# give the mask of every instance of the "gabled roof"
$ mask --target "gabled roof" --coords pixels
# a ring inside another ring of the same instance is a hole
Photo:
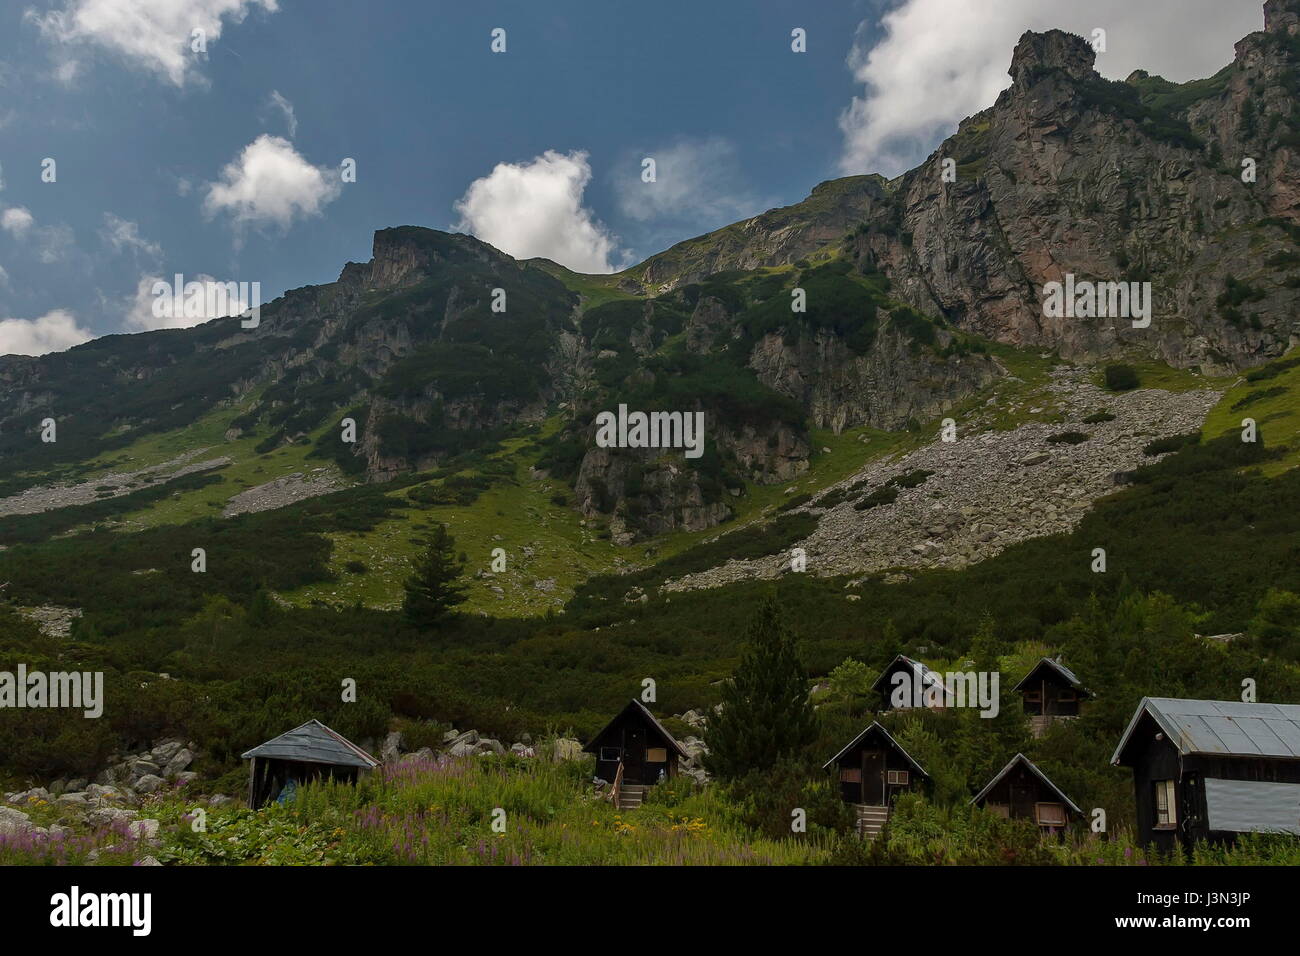
[[[899,653],[885,668],[872,686],[872,691],[883,692],[890,689],[887,685],[887,679],[891,673],[897,669],[900,664],[912,671],[913,679],[919,682],[922,687],[938,685],[943,688],[944,699],[947,700],[950,695],[941,675],[920,662]]]
[[[1300,705],[1227,701],[1215,701],[1144,697],[1128,725],[1111,759],[1111,764],[1119,764],[1124,750],[1143,715],[1149,715],[1181,755],[1259,756],[1294,759],[1300,757]]]
[[[617,724],[619,720],[629,713],[647,722],[680,757],[689,759],[688,755],[682,746],[662,725],[646,707],[634,699],[583,747],[583,752],[594,753],[598,741]]]
[[[379,761],[344,737],[317,720],[313,719],[244,753],[241,758],[270,758],[331,765],[371,768],[379,767]]]
[[[1056,660],[1043,656],[1013,688],[1013,692],[1018,691],[1043,668],[1047,668],[1074,689],[1081,693],[1092,697],[1092,692],[1087,689],[1070,669]]]
[[[973,805],[979,804],[987,795],[1013,768],[1019,764],[1023,765],[1032,773],[1062,802],[1077,814],[1082,814],[1080,808],[1067,796],[1038,768],[1026,757],[1021,753],[1017,753],[989,782],[970,802]]]
[[[874,721],[838,753],[824,764],[822,769],[828,768],[856,746],[875,730],[882,735],[887,745],[901,755],[917,773],[924,777],[929,777],[928,773],[906,752],[879,722]]]

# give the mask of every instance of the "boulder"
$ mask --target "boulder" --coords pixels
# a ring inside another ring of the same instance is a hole
[[[134,820],[128,824],[128,833],[137,840],[152,841],[157,841],[160,827],[160,822],[156,819],[148,818]]]
[[[404,735],[399,731],[389,732],[385,739],[380,754],[381,761],[385,763],[392,763],[397,761],[400,756],[405,745]]]
[[[557,738],[554,742],[552,749],[553,760],[557,762],[568,761],[582,758],[582,743],[574,738]]]
[[[12,834],[28,832],[32,827],[29,815],[23,812],[7,807],[0,807],[0,834]]]
[[[168,761],[163,769],[162,775],[168,777],[173,776],[187,770],[193,761],[194,755],[189,749],[181,747]]]
[[[161,777],[154,774],[145,774],[135,781],[134,788],[137,793],[147,794],[156,792],[165,786],[166,781]]]

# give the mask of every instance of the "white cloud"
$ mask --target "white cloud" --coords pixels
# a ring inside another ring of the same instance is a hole
[[[73,314],[65,310],[54,310],[36,319],[24,319],[10,318],[0,319],[0,355],[14,354],[35,356],[57,351],[62,351],[87,341],[93,337],[92,333],[78,325]]]
[[[856,81],[866,86],[840,118],[846,142],[840,164],[844,173],[882,172],[894,176],[926,156],[960,119],[986,108],[1010,82],[1007,72],[1015,43],[1025,30],[1061,29],[1087,36],[1098,27],[1106,30],[1106,52],[1097,56],[1097,71],[1112,79],[1122,79],[1138,67],[1178,82],[1211,75],[1231,61],[1235,40],[1263,26],[1259,0],[1096,0],[1086,5],[1073,0],[1002,0],[994,5],[966,0],[905,0],[882,17],[879,27],[863,22],[847,61]]]
[[[0,228],[9,233],[15,238],[22,238],[34,223],[34,216],[24,207],[8,207],[0,215]]]
[[[75,239],[73,231],[69,226],[63,225],[43,227],[36,230],[39,241],[38,252],[39,261],[45,264],[52,264],[65,258],[75,245]]]
[[[104,225],[100,233],[103,240],[118,252],[126,251],[155,260],[160,259],[163,253],[161,246],[140,236],[138,224],[121,218],[111,213],[104,213]]]
[[[10,281],[8,273],[3,266],[0,266],[0,288],[10,288]]]
[[[564,155],[551,149],[527,163],[499,163],[488,176],[475,180],[453,207],[461,218],[455,228],[469,233],[516,258],[546,257],[580,273],[608,273],[616,270],[610,259],[617,254],[625,261],[628,255],[616,252],[617,240],[581,201],[592,175],[586,151],[575,151]]]
[[[273,90],[268,99],[268,105],[280,111],[285,118],[289,139],[296,137],[298,125],[293,104],[277,90]]]
[[[155,314],[154,307],[160,297],[153,292],[155,283],[164,283],[168,285],[167,297],[171,296],[172,277],[141,276],[134,294],[126,298],[124,313],[124,327],[131,332],[189,328],[217,318],[242,315],[254,303],[238,298],[222,300],[223,284],[207,274],[201,274],[185,283],[188,289],[193,281],[204,285],[201,314]],[[192,300],[197,304],[201,301],[196,297]],[[223,303],[226,308],[216,307]]]
[[[273,225],[285,230],[297,219],[319,215],[325,205],[337,198],[341,189],[341,180],[337,169],[313,166],[295,150],[291,143],[280,137],[263,134],[246,146],[238,157],[223,168],[219,182],[208,183],[203,208],[207,215],[228,214],[236,225]]]
[[[240,23],[256,6],[273,13],[278,9],[278,0],[68,0],[64,8],[44,14],[29,10],[27,16],[36,22],[46,37],[66,47],[86,44],[99,47],[122,57],[136,66],[162,76],[177,86],[183,86],[192,73],[200,55],[191,50],[195,30],[203,30],[206,44],[210,45],[220,38],[225,22]],[[77,71],[76,61],[65,56],[58,65],[58,72],[65,82],[71,82]]]
[[[638,221],[668,220],[718,225],[751,215],[765,208],[762,201],[738,188],[742,175],[734,146],[722,138],[713,137],[700,141],[683,140],[626,161],[615,183],[619,207],[623,214]],[[655,182],[642,181],[643,161],[646,157],[655,160]]]

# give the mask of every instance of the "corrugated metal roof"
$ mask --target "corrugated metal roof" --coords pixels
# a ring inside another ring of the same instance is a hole
[[[1208,811],[1208,828],[1213,831],[1242,832],[1283,832],[1300,836],[1300,784],[1257,781],[1227,780],[1211,778],[1204,781]]]
[[[915,759],[908,754],[879,722],[875,721],[858,735],[838,753],[824,764],[822,769],[828,768],[839,760],[839,758],[856,746],[860,741],[874,730],[878,730],[883,736],[888,745],[898,752],[921,776],[928,777],[928,774]]]
[[[1182,755],[1203,754],[1233,756],[1258,756],[1288,758],[1300,758],[1300,705],[1159,698],[1143,698],[1112,756],[1112,763],[1118,763],[1122,752],[1143,713],[1149,713]]]
[[[875,691],[881,691],[885,689],[886,680],[897,664],[901,663],[912,671],[914,678],[923,687],[936,685],[944,688],[945,699],[950,695],[942,676],[929,668],[921,662],[899,653],[882,672],[871,687]]]
[[[1075,813],[1082,814],[1080,808],[1067,796],[1031,761],[1021,753],[1017,753],[989,782],[970,802],[972,806],[981,801],[1018,763],[1022,763],[1048,788],[1063,802],[1069,806]]]
[[[1012,691],[1018,691],[1041,667],[1046,666],[1060,675],[1075,690],[1090,694],[1073,671],[1058,661],[1044,656],[1025,675],[1014,687]]]
[[[379,761],[351,742],[319,721],[313,719],[244,753],[243,758],[271,758],[333,765],[372,768],[379,766]]]

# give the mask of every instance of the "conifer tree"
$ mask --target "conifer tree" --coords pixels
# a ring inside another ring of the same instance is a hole
[[[431,627],[441,622],[452,610],[466,599],[466,587],[460,580],[464,570],[464,556],[457,557],[455,551],[455,539],[449,534],[445,525],[438,524],[427,544],[426,548],[415,561],[412,575],[405,583],[404,613],[411,622],[421,627]]]
[[[780,760],[794,756],[817,736],[817,717],[810,700],[807,677],[797,657],[795,640],[783,621],[775,596],[768,594],[750,625],[740,661],[732,681],[723,687],[722,712],[712,719],[705,738],[710,751],[705,763],[710,771],[722,779],[736,779],[751,771],[769,769]]]

